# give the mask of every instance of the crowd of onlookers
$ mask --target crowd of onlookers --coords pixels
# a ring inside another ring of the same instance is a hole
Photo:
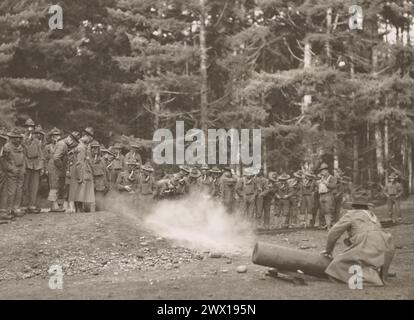
[[[185,165],[179,167],[179,173],[167,175],[156,181],[153,174],[154,170],[150,164],[143,164],[140,152],[140,145],[134,143],[130,144],[128,153],[124,154],[122,145],[118,142],[107,148],[94,139],[94,129],[89,127],[80,132],[72,132],[66,135],[55,127],[47,133],[28,118],[23,130],[15,128],[8,132],[0,130],[0,220],[5,221],[30,213],[38,213],[46,210],[56,212],[96,211],[105,209],[105,200],[112,192],[124,194],[143,203],[151,204],[155,199],[175,198],[196,192],[201,192],[211,198],[221,202],[229,214],[237,212],[261,226],[270,227],[276,224],[282,227],[311,227],[317,225],[322,228],[330,228],[340,217],[342,204],[353,197],[352,181],[339,169],[335,169],[331,175],[329,166],[323,162],[315,172],[300,170],[292,174],[271,172],[266,175],[251,168],[245,168],[240,176],[230,167],[189,166]],[[399,199],[402,193],[401,185],[395,180],[399,177],[392,175],[384,191],[387,196],[390,212],[396,211],[399,219]],[[41,209],[38,205],[39,182],[42,176],[47,176],[49,209]]]

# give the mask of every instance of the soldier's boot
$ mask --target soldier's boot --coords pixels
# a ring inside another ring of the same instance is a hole
[[[73,201],[69,201],[69,207],[68,211],[71,213],[75,213],[76,212],[75,203]]]
[[[15,208],[12,210],[12,214],[16,217],[23,217],[25,213],[24,211],[23,211],[19,208]]]
[[[0,211],[0,221],[5,221],[7,222],[13,219],[13,217],[8,210],[2,209]]]
[[[53,201],[51,207],[51,212],[62,212],[65,210],[61,208],[60,207],[57,201]]]

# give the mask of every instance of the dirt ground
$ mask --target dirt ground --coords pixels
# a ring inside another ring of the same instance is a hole
[[[265,300],[292,299],[414,299],[414,198],[403,203],[404,224],[387,229],[393,235],[398,250],[390,270],[396,273],[389,286],[382,288],[365,288],[361,290],[350,290],[348,286],[315,279],[301,286],[266,276],[268,269],[251,263],[251,254],[233,253],[214,258],[207,251],[198,252],[177,245],[146,230],[136,220],[131,220],[112,212],[64,214],[46,213],[25,216],[9,224],[0,225],[0,299],[258,299]],[[318,230],[301,230],[293,232],[257,235],[257,240],[288,246],[318,253],[323,250],[327,232]],[[50,290],[48,269],[54,264],[63,268],[63,288],[59,290]],[[237,273],[236,268],[241,265],[247,266],[247,273]],[[377,214],[384,217],[384,208],[378,208]],[[336,250],[341,250],[343,246],[341,239]]]

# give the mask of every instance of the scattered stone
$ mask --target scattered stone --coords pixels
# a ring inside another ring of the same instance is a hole
[[[228,273],[229,270],[225,269],[224,270],[223,268],[222,273]]]
[[[142,246],[146,246],[149,244],[146,242],[141,242],[140,245]]]
[[[247,271],[247,267],[245,265],[241,265],[237,267],[236,271],[239,273],[246,273]]]
[[[226,264],[232,264],[232,260],[230,259],[226,261]]]
[[[306,250],[311,248],[308,246],[302,245],[299,247],[301,250]]]

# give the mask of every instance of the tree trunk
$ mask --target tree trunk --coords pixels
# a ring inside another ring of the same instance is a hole
[[[389,157],[389,124],[388,119],[385,119],[384,124],[384,154],[385,172],[385,183],[389,182],[388,181],[388,175]]]
[[[200,0],[200,7],[201,11],[200,16],[200,62],[201,84],[201,129],[205,132],[207,132],[208,110],[208,82],[207,67],[207,63],[208,55],[207,57],[206,36],[206,21],[205,23],[206,13],[205,0]]]
[[[376,161],[377,165],[378,181],[383,184],[384,178],[384,162],[383,145],[383,141],[381,129],[380,124],[375,124],[375,133],[376,153]]]
[[[373,180],[372,179],[371,162],[372,162],[371,157],[371,153],[369,149],[371,148],[370,139],[370,126],[368,120],[367,122],[366,139],[367,157],[368,158],[367,165],[368,165],[367,169],[368,181],[369,185],[371,185]]]
[[[353,134],[353,182],[355,185],[358,184],[359,165],[359,161],[358,142],[358,134],[356,130]]]
[[[412,155],[412,145],[410,141],[408,141],[408,185],[408,191],[411,195],[412,190],[413,174],[413,165],[412,160],[413,162]]]

